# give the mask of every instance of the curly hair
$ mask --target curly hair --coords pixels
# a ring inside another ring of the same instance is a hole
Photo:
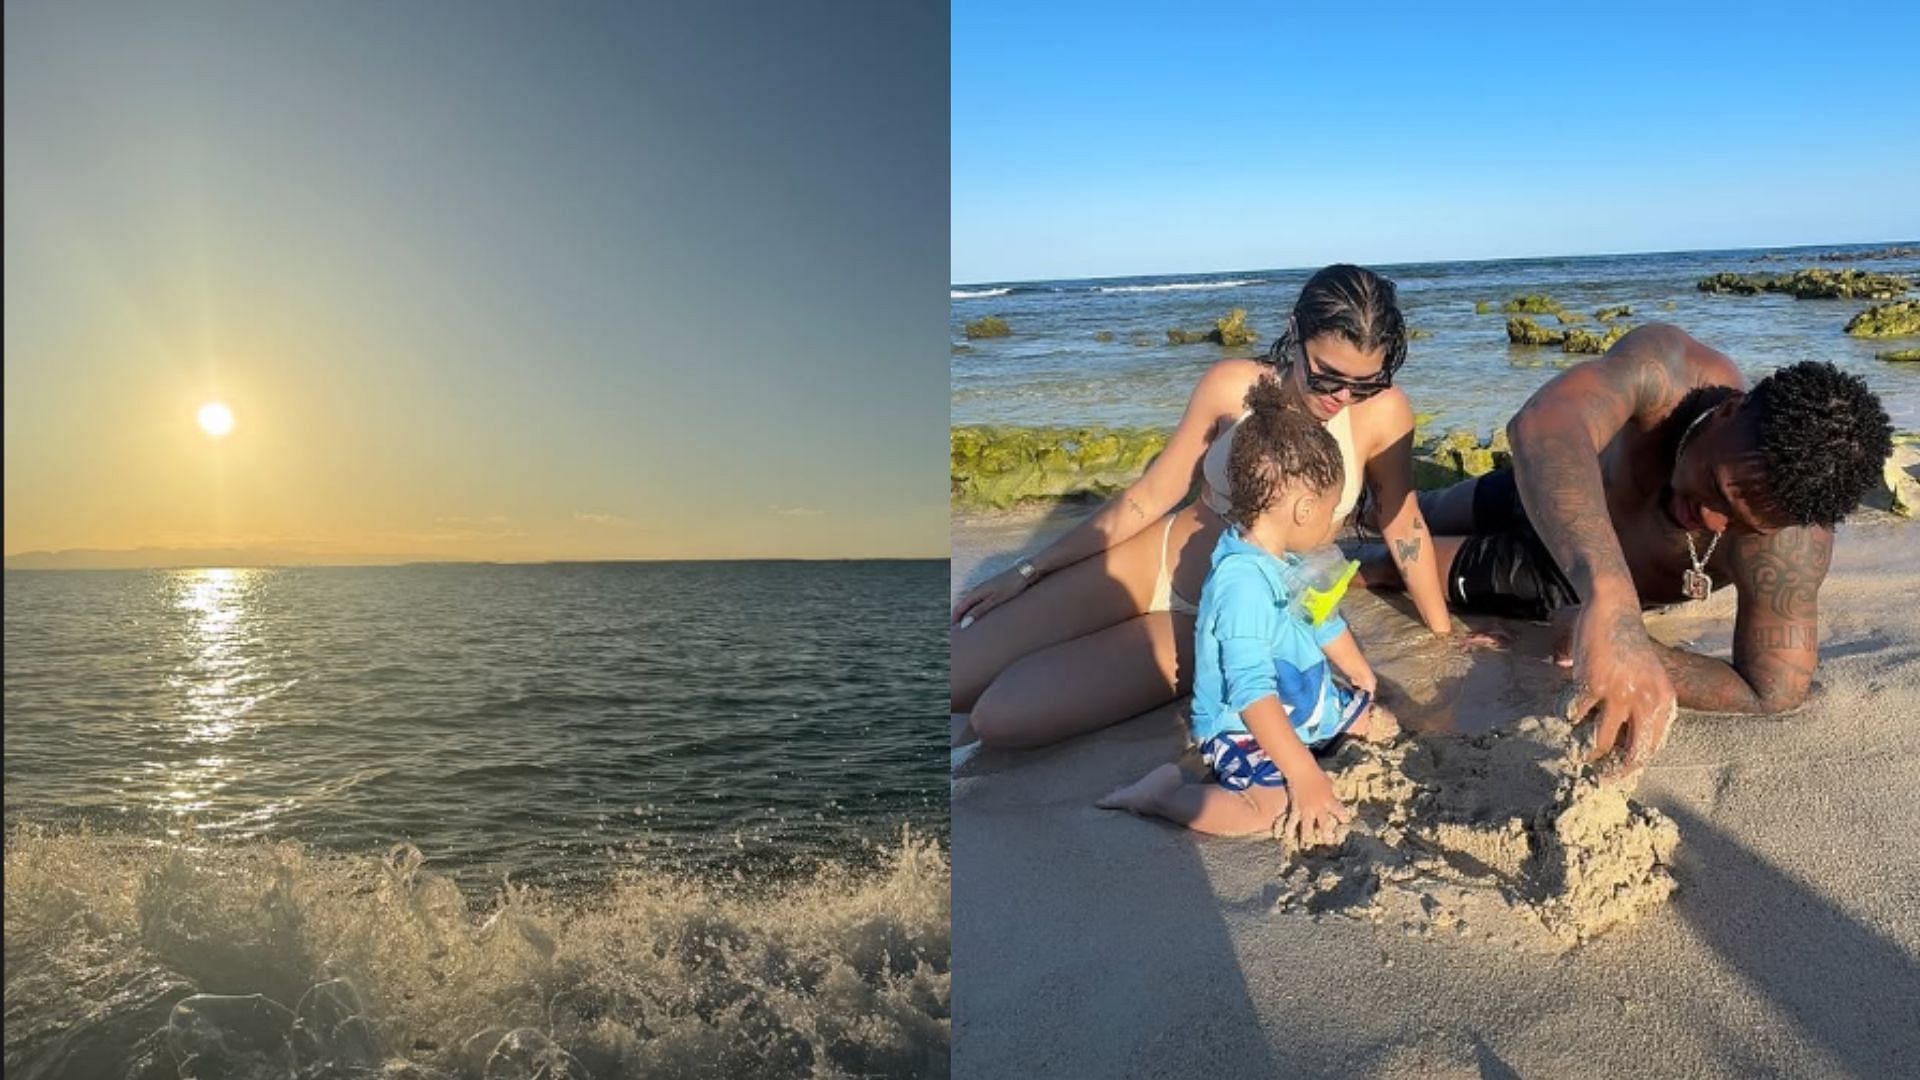
[[[1335,264],[1319,270],[1304,284],[1292,310],[1293,327],[1272,344],[1268,361],[1279,367],[1292,362],[1296,341],[1307,342],[1326,334],[1336,334],[1364,353],[1378,349],[1384,352],[1383,373],[1390,380],[1406,360],[1408,347],[1405,320],[1397,304],[1397,288],[1393,282],[1369,269],[1349,264]]]
[[[1231,505],[1225,516],[1229,522],[1244,528],[1250,526],[1291,485],[1323,494],[1338,489],[1344,480],[1344,467],[1338,443],[1324,427],[1309,416],[1288,406],[1281,386],[1270,378],[1258,379],[1245,400],[1251,412],[1234,431],[1227,463]]]
[[[1801,524],[1831,526],[1845,518],[1881,478],[1883,465],[1892,450],[1892,427],[1884,408],[1862,378],[1842,372],[1829,362],[1803,361],[1775,371],[1755,385],[1741,408],[1754,418],[1772,502],[1782,514]]]

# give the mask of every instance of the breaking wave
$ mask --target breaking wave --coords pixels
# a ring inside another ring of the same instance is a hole
[[[1180,282],[1146,285],[1104,286],[1096,287],[1093,291],[1101,293],[1132,293],[1178,291],[1194,291],[1233,288],[1267,284],[1266,279],[1235,279],[1231,280],[1198,282]]]
[[[950,1034],[949,862],[938,844],[906,834],[873,871],[830,866],[806,881],[760,891],[629,870],[577,895],[502,883],[490,899],[476,904],[410,846],[398,845],[383,859],[329,855],[289,843],[191,847],[90,832],[11,829],[5,851],[5,1073],[14,1080],[77,1076],[238,1078],[331,1077],[515,1080],[625,1077],[947,1075]]]

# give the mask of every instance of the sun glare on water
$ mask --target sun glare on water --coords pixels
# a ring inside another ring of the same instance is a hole
[[[233,428],[234,419],[229,407],[219,402],[209,402],[201,407],[197,416],[199,426],[209,435],[217,438],[226,436]]]

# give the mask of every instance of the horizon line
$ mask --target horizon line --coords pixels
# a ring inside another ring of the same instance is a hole
[[[920,562],[951,561],[949,553],[936,555],[763,556],[685,556],[507,560],[433,558],[392,561],[310,563],[283,562],[267,563],[214,563],[103,567],[69,566],[24,567],[0,566],[0,571],[13,573],[115,572],[165,570],[257,569],[336,569],[435,566],[540,566],[763,562]],[[3,558],[10,560],[37,552]]]
[[[1731,247],[1683,248],[1658,250],[1539,253],[1534,254],[1379,262],[1366,263],[1371,268],[1389,269],[1399,267],[1431,265],[1460,265],[1557,259],[1611,258],[1626,256],[1650,256],[1853,247],[1920,245],[1920,239],[1880,239],[1873,240],[1754,245]],[[1178,275],[1202,275],[1256,273],[1289,273],[1320,269],[1316,266],[1219,268],[1206,270],[1177,270],[1116,274],[1083,274],[1078,276],[1025,278],[986,278],[967,281],[950,281],[949,289],[973,286],[1030,284],[1056,281],[1127,280]]]

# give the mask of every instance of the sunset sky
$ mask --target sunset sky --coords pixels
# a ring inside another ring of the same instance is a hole
[[[249,546],[321,553],[476,559],[941,556],[947,551],[947,61],[944,7],[873,3],[862,18],[830,21],[781,4],[681,6],[669,18],[626,5],[348,3],[145,5],[7,4],[5,19],[5,553],[76,548]],[[231,409],[232,432],[216,439],[196,419],[211,401]]]

